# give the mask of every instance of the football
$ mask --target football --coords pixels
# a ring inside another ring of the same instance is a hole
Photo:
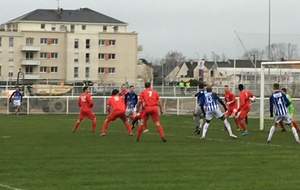
[[[256,97],[254,96],[248,99],[252,100],[251,101],[251,102],[255,102],[256,101]]]

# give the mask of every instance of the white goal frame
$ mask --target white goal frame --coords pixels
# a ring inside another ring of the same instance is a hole
[[[262,62],[261,65],[261,76],[260,97],[260,125],[259,129],[262,130],[264,129],[264,118],[265,120],[264,113],[264,98],[265,86],[264,88],[265,82],[265,67],[269,65],[285,65],[283,64],[292,65],[300,65],[300,61],[284,61],[282,62]]]

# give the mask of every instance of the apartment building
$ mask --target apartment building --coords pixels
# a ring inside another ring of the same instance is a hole
[[[20,69],[24,74],[25,80],[33,82],[45,81],[53,83],[61,82],[72,83],[87,80],[107,85],[118,85],[126,82],[130,84],[137,82],[137,44],[138,36],[136,32],[128,32],[126,23],[87,8],[82,8],[75,10],[66,10],[62,9],[52,10],[38,9],[16,18],[1,25],[0,30],[0,81],[15,81]]]

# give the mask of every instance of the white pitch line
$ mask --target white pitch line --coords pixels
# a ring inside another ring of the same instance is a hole
[[[12,187],[4,184],[0,184],[0,188],[1,187],[12,190],[23,190],[23,189]]]
[[[249,142],[239,141],[239,139],[233,139],[229,140],[219,139],[206,138],[203,140],[215,141],[224,142],[228,142],[237,141],[238,143],[245,144],[253,145],[264,146],[278,147],[283,148],[281,147],[290,148],[296,148],[292,146],[279,145],[264,143],[257,143]],[[189,138],[199,138],[200,141],[200,137],[190,136],[186,136]]]

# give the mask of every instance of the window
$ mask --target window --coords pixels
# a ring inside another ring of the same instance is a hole
[[[1,75],[1,65],[0,67],[0,77]]]
[[[14,52],[9,52],[9,61],[13,61],[14,57]]]
[[[47,38],[41,38],[40,40],[40,44],[43,45],[47,44]]]
[[[0,37],[0,48],[2,45],[2,37]]]
[[[46,73],[47,71],[47,67],[40,67],[40,72],[42,73]]]
[[[79,53],[74,53],[74,63],[78,63],[79,61]]]
[[[33,58],[33,52],[26,52],[26,60],[32,60]]]
[[[45,29],[45,24],[41,24],[41,29]]]
[[[0,50],[0,64],[2,60],[2,52]]]
[[[14,45],[14,38],[13,37],[9,37],[9,47],[13,47]]]
[[[71,25],[70,29],[72,33],[73,32],[75,31],[75,25]]]
[[[118,26],[114,26],[114,28],[113,26],[114,32],[118,32]]]
[[[85,77],[88,78],[89,76],[89,67],[86,67],[85,70]]]
[[[103,26],[103,32],[107,32],[107,26]]]
[[[58,53],[51,53],[51,59],[57,59],[58,57]]]
[[[74,78],[77,78],[78,76],[78,67],[74,67]]]
[[[109,40],[109,45],[114,46],[116,44],[116,40]]]
[[[58,67],[51,67],[51,73],[54,73],[58,72]]]
[[[35,38],[26,38],[26,45],[30,46],[33,45],[34,39]]]
[[[74,48],[77,49],[79,48],[79,39],[75,39],[74,42]]]
[[[110,60],[114,60],[115,58],[115,54],[109,54],[109,58]]]
[[[58,44],[58,39],[57,38],[53,38],[52,40],[51,38],[51,44],[55,44],[54,45]]]
[[[90,39],[86,39],[86,49],[89,49],[90,47]]]
[[[55,31],[56,30],[56,26],[57,25],[53,24],[51,26],[51,31]]]
[[[82,25],[82,30],[86,30],[86,25]]]
[[[13,72],[9,72],[8,75],[9,77],[13,77]]]
[[[115,68],[108,68],[108,73],[113,74],[111,73],[115,73]]]
[[[101,53],[98,54],[98,59],[104,60],[103,59],[105,58],[105,54]]]
[[[103,67],[98,67],[98,73],[101,74],[105,73],[105,68]]]
[[[25,74],[33,74],[33,67],[31,66],[26,66],[25,69]]]
[[[40,52],[40,58],[45,59],[47,58],[47,53],[45,52]]]
[[[101,39],[100,38],[98,46],[99,45],[100,46],[104,46],[105,44],[105,40]]]
[[[90,54],[88,53],[86,53],[85,56],[86,63],[89,63],[90,61]]]

